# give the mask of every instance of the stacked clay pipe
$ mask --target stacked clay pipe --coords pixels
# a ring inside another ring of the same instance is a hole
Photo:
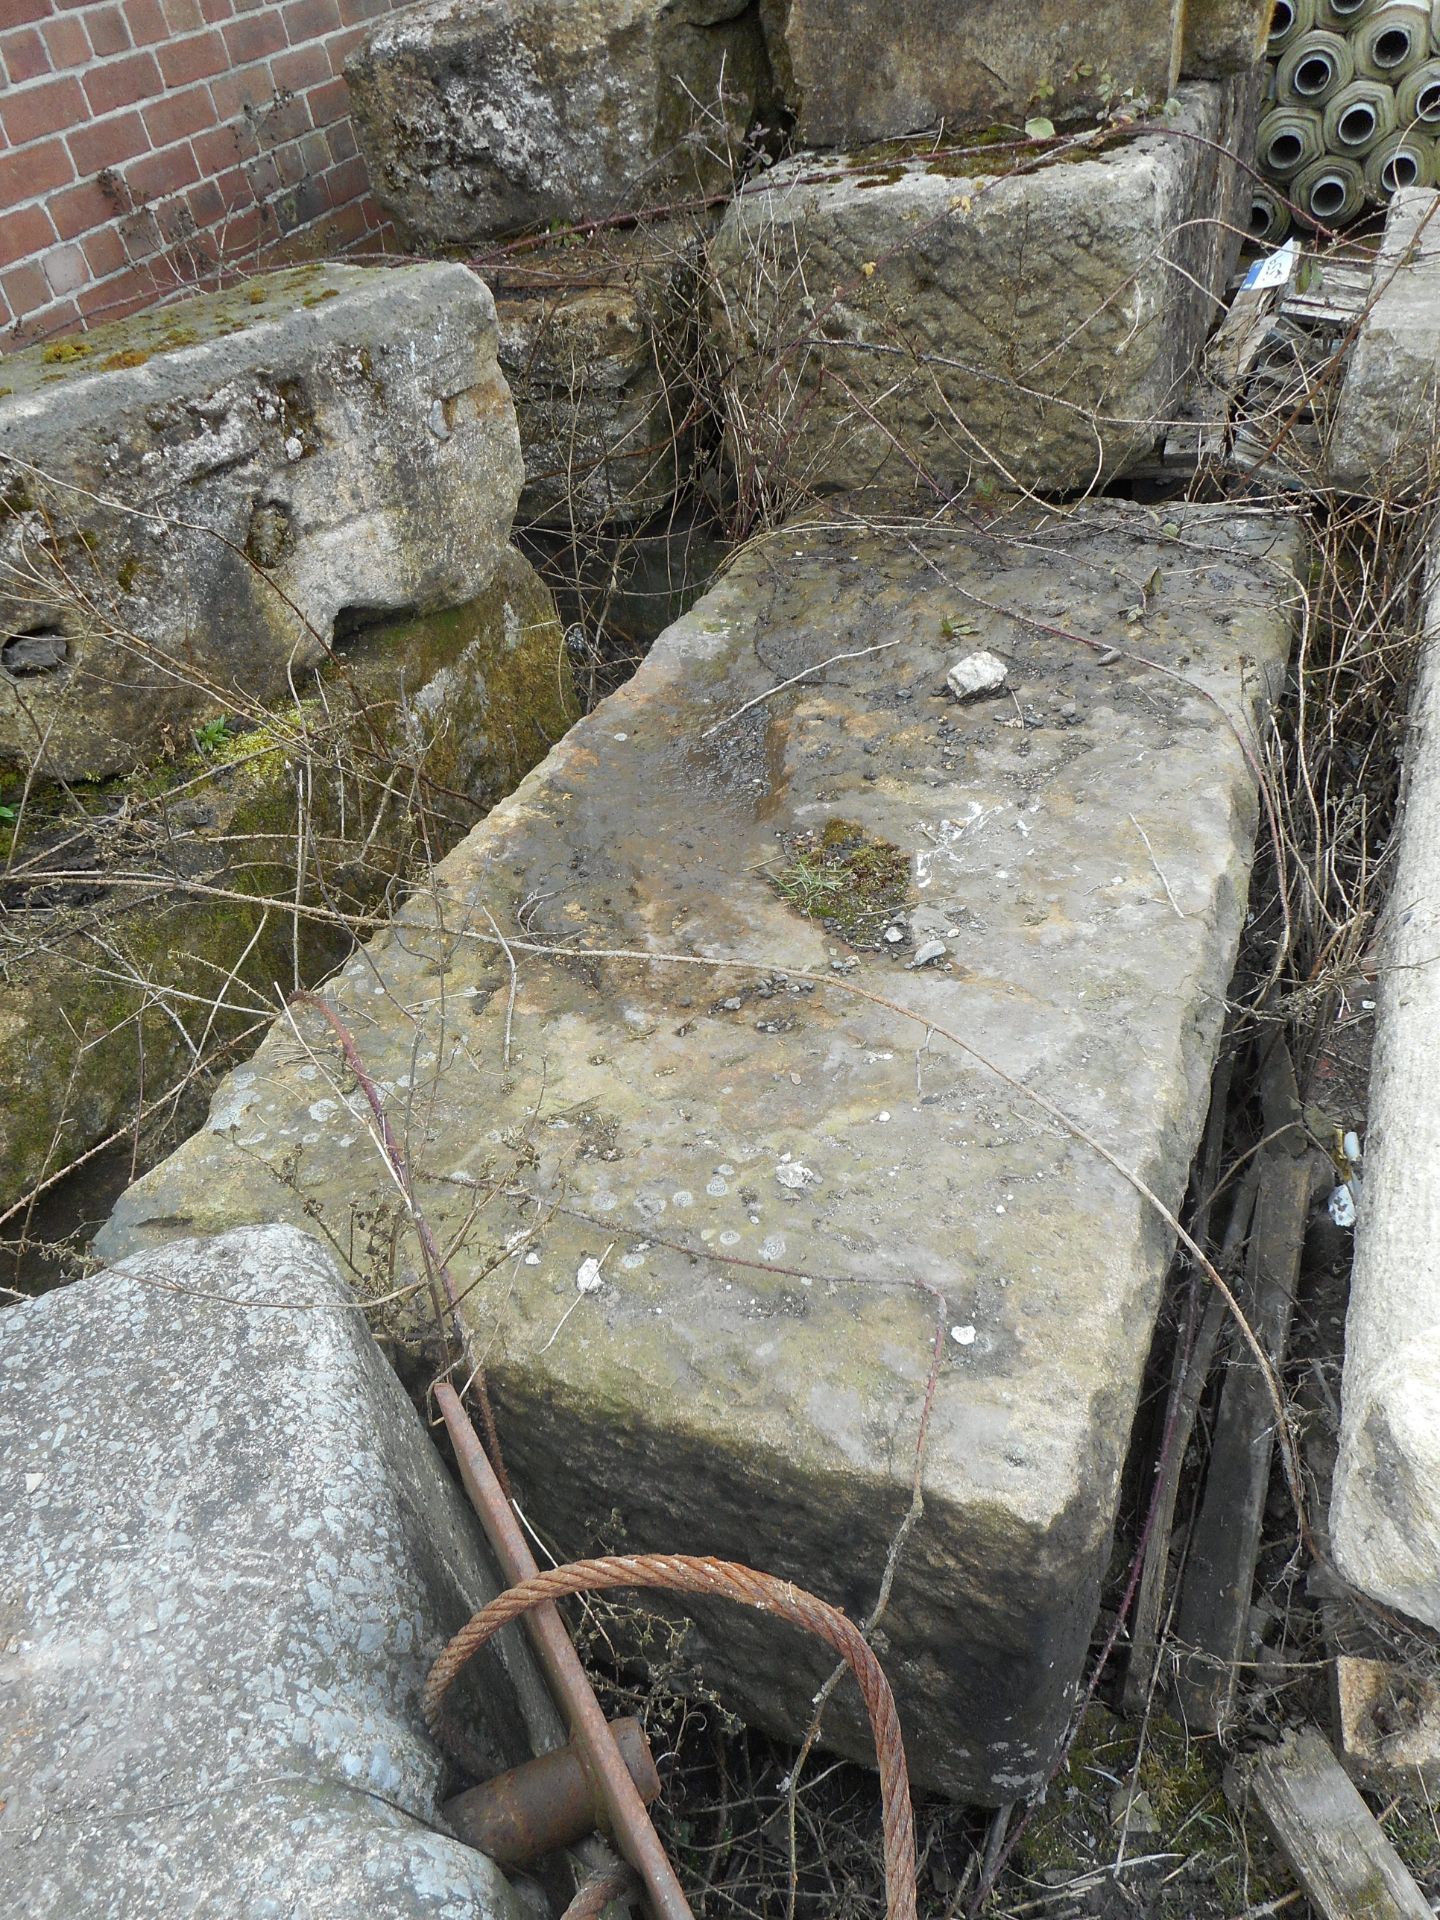
[[[1440,184],[1440,0],[1275,0],[1269,39],[1268,102],[1258,129],[1258,162],[1264,178],[1255,182],[1250,224],[1253,237],[1268,243],[1281,239],[1295,218],[1308,227],[1335,229],[1355,220],[1368,206],[1383,205],[1399,187]]]

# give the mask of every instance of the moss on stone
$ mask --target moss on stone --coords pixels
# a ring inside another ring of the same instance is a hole
[[[7,373],[13,369],[11,384],[3,391],[23,393],[64,378],[86,377],[138,368],[154,358],[247,329],[290,306],[314,306],[334,297],[368,269],[312,262],[266,274],[260,279],[214,293],[199,294],[169,306],[152,307],[91,329],[88,333],[22,349],[6,356]],[[316,276],[329,273],[334,283],[318,289]]]
[[[390,890],[459,838],[490,804],[512,789],[577,714],[560,625],[548,594],[527,564],[508,552],[486,594],[460,608],[379,624],[291,706],[254,725],[233,724],[130,776],[30,791],[23,826],[26,851],[78,834],[66,864],[103,869],[118,854],[156,877],[148,896],[126,889],[33,916],[14,904],[0,951],[0,1077],[30,1092],[0,1114],[0,1189],[8,1198],[126,1120],[140,1092],[157,1093],[189,1063],[176,1021],[212,1051],[235,1044],[274,1007],[274,982],[323,978],[351,948],[350,923],[379,909]],[[297,774],[306,768],[308,869],[294,916]],[[18,773],[0,783],[0,805],[20,793]],[[8,853],[16,823],[0,820],[0,853]],[[116,570],[134,581],[133,560]]]
[[[897,846],[869,835],[859,823],[834,817],[822,829],[793,836],[785,844],[786,860],[769,875],[772,886],[796,911],[818,921],[857,948],[878,948],[885,926],[905,902],[910,888],[910,860]]]

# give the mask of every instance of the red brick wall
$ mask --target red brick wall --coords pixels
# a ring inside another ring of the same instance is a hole
[[[383,244],[385,232],[350,125],[342,64],[369,22],[405,0],[0,0],[0,345],[12,346],[121,315],[206,279],[218,264],[252,265],[299,252],[352,252]]]

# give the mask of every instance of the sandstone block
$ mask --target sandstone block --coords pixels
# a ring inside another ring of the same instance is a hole
[[[1335,1659],[1334,1696],[1337,1748],[1347,1771],[1362,1784],[1390,1795],[1417,1794],[1430,1797],[1440,1788],[1440,1684],[1395,1662],[1341,1654]]]
[[[1253,106],[1254,80],[1184,87],[1174,120],[1162,130],[1101,141],[1094,155],[1013,172],[1016,153],[885,148],[833,158],[803,154],[741,191],[712,246],[714,332],[729,372],[729,425],[742,486],[770,492],[889,483],[949,494],[981,472],[1048,491],[1078,491],[1122,470],[1163,435],[1215,316],[1237,242],[1238,168],[1227,156],[1241,145]]]
[[[525,229],[577,222],[668,199],[725,190],[750,122],[769,96],[769,70],[754,10],[742,0],[549,0],[430,0],[382,20],[346,65],[354,122],[377,196],[410,242],[421,249],[472,244]]]
[[[526,1911],[492,1862],[447,1836],[439,1816],[447,1769],[426,1731],[418,1697],[430,1661],[458,1625],[495,1591],[474,1523],[327,1254],[302,1232],[263,1226],[168,1248],[6,1312],[0,1355],[0,1690],[5,1710],[5,1792],[0,1801],[0,1894],[6,1911],[33,1920],[78,1916],[365,1914],[368,1920],[439,1920],[456,1912],[516,1920]],[[553,1730],[553,1713],[521,1647],[490,1662],[476,1695],[478,1746],[496,1766],[512,1764]]]
[[[759,0],[779,89],[796,117],[797,137],[809,146],[843,147],[910,134],[943,121],[950,132],[974,131],[1044,113],[1059,122],[1093,118],[1126,96],[1158,105],[1170,96],[1179,72],[1183,7],[1180,0],[1105,0],[1080,10],[1066,0],[1033,0],[1020,8],[1005,0],[893,0],[887,5],[856,4],[854,0]]]
[[[1264,58],[1273,10],[1273,0],[1186,0],[1180,69],[1183,79],[1214,79],[1255,68]]]
[[[1361,321],[1344,370],[1328,450],[1330,476],[1335,487],[1355,493],[1411,497],[1436,485],[1436,448],[1440,441],[1440,192],[1418,187],[1400,190],[1391,199],[1375,271],[1374,296]]]
[[[672,504],[680,488],[695,435],[690,424],[695,354],[698,240],[694,234],[675,236],[651,225],[635,241],[606,234],[587,247],[539,250],[489,274],[496,300],[500,364],[514,396],[526,474],[517,514],[522,525],[567,529],[631,525]]]
[[[1177,1205],[1199,1127],[1246,891],[1257,805],[1246,748],[1285,662],[1298,595],[1294,528],[1260,512],[1103,503],[948,527],[878,515],[793,524],[739,552],[720,581],[659,639],[634,678],[581,723],[327,990],[395,1104],[422,1201],[484,1343],[520,1499],[566,1556],[594,1547],[712,1552],[759,1564],[866,1615],[910,1497],[930,1368],[937,1373],[921,1472],[925,1513],[899,1557],[883,1633],[916,1776],[969,1798],[1007,1800],[1036,1788],[1066,1723],[1092,1620],[1170,1236],[1115,1161]],[[389,1290],[394,1236],[409,1233],[391,1181],[353,1120],[286,1026],[222,1088],[207,1128],[125,1194],[100,1238],[106,1257],[241,1218],[320,1219],[371,1296]],[[706,1676],[757,1722],[795,1735],[832,1656],[730,1608],[702,1620],[695,1645]],[[1004,693],[958,704],[944,686],[960,644],[1007,661]],[[856,1702],[836,1696],[825,1737],[865,1756]],[[1113,1161],[1026,1096],[1050,1100]],[[585,1260],[600,1261],[600,1288],[576,1286]],[[300,1015],[322,1063],[334,1050]]]
[[[386,271],[330,266],[293,269],[6,358],[0,410],[0,634],[0,767],[38,766],[53,779],[96,778],[135,767],[182,739],[193,721],[287,695],[292,674],[322,661],[342,613],[437,609],[470,600],[488,585],[506,545],[522,474],[513,407],[497,365],[493,302],[483,283],[463,266],[437,263]]]

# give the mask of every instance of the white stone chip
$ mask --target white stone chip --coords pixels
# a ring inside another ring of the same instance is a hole
[[[961,657],[951,666],[946,677],[946,687],[957,700],[965,701],[1003,690],[1008,678],[1008,664],[992,653],[983,650]]]

